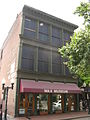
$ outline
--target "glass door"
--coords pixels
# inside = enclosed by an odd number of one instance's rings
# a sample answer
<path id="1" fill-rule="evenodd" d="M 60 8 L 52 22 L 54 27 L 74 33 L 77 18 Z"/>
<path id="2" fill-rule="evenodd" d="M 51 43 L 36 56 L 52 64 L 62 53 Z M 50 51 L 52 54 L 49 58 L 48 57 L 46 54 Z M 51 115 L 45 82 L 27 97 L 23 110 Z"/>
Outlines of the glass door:
<path id="1" fill-rule="evenodd" d="M 68 93 L 67 98 L 67 103 L 66 101 L 67 110 L 68 112 L 75 111 L 75 95 L 74 94 L 70 94 L 70 96 Z"/>
<path id="2" fill-rule="evenodd" d="M 26 111 L 25 108 L 25 95 L 26 94 L 23 93 L 19 94 L 18 109 L 19 115 L 21 116 L 25 116 Z"/>
<path id="3" fill-rule="evenodd" d="M 33 98 L 33 94 L 26 94 L 27 98 L 26 96 L 26 108 L 27 112 L 26 110 L 27 114 L 28 115 L 30 115 L 28 116 L 33 115 L 34 110 L 33 112 L 34 105 L 33 107 L 34 103 L 33 105 L 34 101 Z"/>
<path id="4" fill-rule="evenodd" d="M 18 104 L 19 108 L 19 115 L 22 116 L 28 116 L 33 114 L 34 103 L 33 96 L 32 94 L 25 93 L 21 93 L 19 96 L 19 106 Z"/>

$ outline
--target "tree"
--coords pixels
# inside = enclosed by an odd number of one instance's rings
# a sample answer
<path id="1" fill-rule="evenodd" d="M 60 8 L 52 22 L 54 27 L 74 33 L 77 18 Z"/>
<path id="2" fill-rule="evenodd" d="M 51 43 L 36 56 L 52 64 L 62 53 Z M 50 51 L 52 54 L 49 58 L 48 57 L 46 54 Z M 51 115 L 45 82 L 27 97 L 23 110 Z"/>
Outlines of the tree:
<path id="1" fill-rule="evenodd" d="M 68 60 L 63 64 L 66 64 L 69 69 L 71 73 L 73 73 L 75 77 L 79 77 L 80 79 L 85 81 L 88 85 L 88 82 L 90 82 L 90 3 L 85 3 L 81 2 L 80 6 L 76 8 L 75 14 L 77 14 L 82 17 L 84 18 L 84 28 L 79 30 L 78 32 L 74 32 L 73 36 L 71 36 L 71 40 L 70 43 L 66 43 L 66 45 L 58 49 L 58 50 L 63 58 L 65 58 Z"/>

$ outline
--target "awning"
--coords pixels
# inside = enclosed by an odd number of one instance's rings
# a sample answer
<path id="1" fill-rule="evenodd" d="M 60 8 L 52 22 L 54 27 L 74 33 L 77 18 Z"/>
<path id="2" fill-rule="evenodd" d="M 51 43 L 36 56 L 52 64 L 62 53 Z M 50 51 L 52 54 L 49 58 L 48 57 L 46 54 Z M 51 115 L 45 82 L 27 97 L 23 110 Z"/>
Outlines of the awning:
<path id="1" fill-rule="evenodd" d="M 66 83 L 52 82 L 54 83 L 49 82 L 39 81 L 37 82 L 33 80 L 29 80 L 21 79 L 20 88 L 20 92 L 24 92 L 39 93 L 81 93 L 81 91 L 79 87 L 75 84 Z"/>

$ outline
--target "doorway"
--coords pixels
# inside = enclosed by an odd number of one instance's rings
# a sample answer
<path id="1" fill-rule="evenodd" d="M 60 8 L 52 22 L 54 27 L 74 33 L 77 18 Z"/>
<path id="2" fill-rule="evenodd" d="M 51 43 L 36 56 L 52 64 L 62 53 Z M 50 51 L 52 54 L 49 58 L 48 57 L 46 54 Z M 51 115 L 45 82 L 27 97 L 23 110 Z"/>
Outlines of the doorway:
<path id="1" fill-rule="evenodd" d="M 75 111 L 75 104 L 76 106 L 75 101 L 75 95 L 73 94 L 68 94 L 67 97 L 67 103 L 66 101 L 67 111 L 70 112 Z"/>
<path id="2" fill-rule="evenodd" d="M 30 116 L 28 115 L 33 115 L 34 108 L 33 110 L 34 106 L 34 100 L 33 102 L 34 97 L 33 94 L 27 93 L 22 93 L 20 94 L 19 95 L 19 103 L 18 101 L 19 106 L 18 104 L 19 110 L 18 108 L 19 112 L 19 115 L 22 116 L 28 116 L 26 115 Z"/>

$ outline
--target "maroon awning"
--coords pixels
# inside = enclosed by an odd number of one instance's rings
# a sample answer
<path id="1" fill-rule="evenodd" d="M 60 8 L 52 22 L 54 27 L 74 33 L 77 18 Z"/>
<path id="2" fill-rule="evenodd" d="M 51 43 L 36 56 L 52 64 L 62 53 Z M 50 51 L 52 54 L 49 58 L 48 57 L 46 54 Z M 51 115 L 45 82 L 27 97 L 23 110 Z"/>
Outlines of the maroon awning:
<path id="1" fill-rule="evenodd" d="M 20 88 L 20 92 L 24 92 L 39 93 L 79 93 L 82 91 L 80 89 L 76 84 L 66 83 L 52 82 L 54 83 L 49 82 L 39 81 L 37 82 L 33 80 L 29 80 L 21 79 Z"/>

